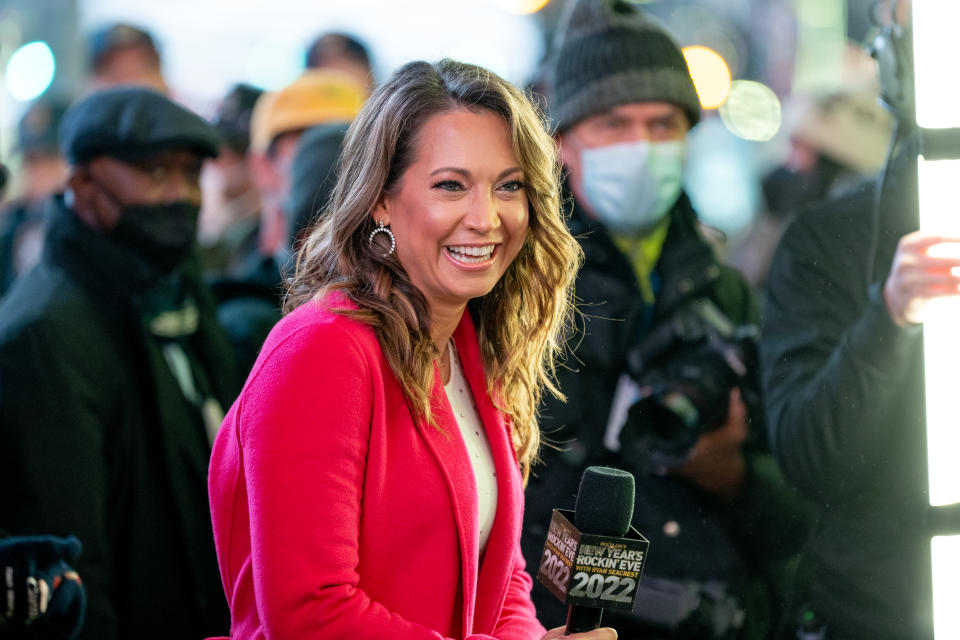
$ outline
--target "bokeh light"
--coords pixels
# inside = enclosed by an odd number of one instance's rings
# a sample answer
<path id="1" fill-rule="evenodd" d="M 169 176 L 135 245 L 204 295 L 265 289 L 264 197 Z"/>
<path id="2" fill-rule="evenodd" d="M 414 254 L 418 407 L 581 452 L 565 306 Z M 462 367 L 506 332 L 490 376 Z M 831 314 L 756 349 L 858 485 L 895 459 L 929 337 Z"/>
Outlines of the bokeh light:
<path id="1" fill-rule="evenodd" d="M 701 105 L 704 109 L 715 109 L 721 106 L 727 98 L 731 85 L 731 72 L 725 60 L 715 51 L 705 46 L 690 46 L 682 48 L 699 97 Z"/>
<path id="2" fill-rule="evenodd" d="M 700 219 L 707 225 L 721 230 L 730 236 L 735 236 L 749 224 L 758 204 L 758 192 L 752 172 L 743 170 L 749 166 L 755 150 L 754 145 L 732 134 L 718 118 L 705 118 L 688 134 L 688 152 L 685 170 L 685 189 Z"/>
<path id="3" fill-rule="evenodd" d="M 742 34 L 730 20 L 728 15 L 714 7 L 691 5 L 683 5 L 671 11 L 667 20 L 668 31 L 680 42 L 693 43 L 715 50 L 725 61 L 733 77 L 737 77 L 745 72 L 749 46 Z"/>
<path id="4" fill-rule="evenodd" d="M 22 35 L 20 26 L 12 17 L 8 17 L 0 20 L 0 42 L 5 46 L 14 43 L 18 43 L 22 41 Z"/>
<path id="5" fill-rule="evenodd" d="M 767 141 L 774 137 L 780 129 L 782 122 L 782 111 L 780 102 L 775 93 L 767 86 L 756 81 L 738 80 L 732 83 L 727 100 L 719 110 L 720 117 L 726 127 L 735 135 L 746 140 L 759 141 Z"/>
<path id="6" fill-rule="evenodd" d="M 847 22 L 847 14 L 846 3 L 835 0 L 796 0 L 795 6 L 796 16 L 796 45 L 794 59 L 794 72 L 791 90 L 795 94 L 813 94 L 830 92 L 843 88 L 843 65 L 839 63 L 844 59 L 844 51 L 847 44 L 846 28 Z"/>
<path id="7" fill-rule="evenodd" d="M 53 80 L 56 68 L 55 58 L 51 49 L 45 42 L 35 41 L 23 45 L 11 55 L 6 68 L 6 84 L 11 95 L 18 101 L 29 101 L 39 96 L 49 87 Z"/>
<path id="8" fill-rule="evenodd" d="M 817 28 L 831 28 L 836 26 L 838 20 L 843 20 L 845 9 L 842 4 L 832 0 L 796 0 L 796 10 L 797 20 L 805 25 Z"/>
<path id="9" fill-rule="evenodd" d="M 246 53 L 245 76 L 248 82 L 268 90 L 278 90 L 286 86 L 295 80 L 301 72 L 301 67 L 304 56 L 301 44 L 290 40 L 283 40 L 272 37 L 268 37 L 254 43 Z"/>
<path id="10" fill-rule="evenodd" d="M 495 5 L 507 12 L 522 15 L 532 14 L 540 10 L 549 3 L 550 0 L 492 0 Z"/>

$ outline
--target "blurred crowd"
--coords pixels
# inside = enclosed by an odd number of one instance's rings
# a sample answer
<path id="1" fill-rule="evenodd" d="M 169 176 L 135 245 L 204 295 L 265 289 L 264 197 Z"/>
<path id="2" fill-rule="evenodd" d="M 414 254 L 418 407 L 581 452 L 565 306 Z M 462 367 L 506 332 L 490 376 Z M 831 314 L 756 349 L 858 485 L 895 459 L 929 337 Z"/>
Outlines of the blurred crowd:
<path id="1" fill-rule="evenodd" d="M 522 544 L 528 570 L 535 578 L 552 509 L 571 506 L 581 472 L 592 463 L 629 469 L 638 479 L 635 526 L 652 541 L 637 610 L 610 614 L 622 638 L 923 638 L 929 633 L 927 572 L 917 533 L 890 525 L 891 509 L 911 514 L 922 498 L 916 403 L 905 402 L 892 417 L 878 408 L 877 392 L 917 366 L 913 321 L 891 318 L 881 290 L 913 220 L 898 217 L 911 187 L 894 181 L 886 215 L 896 221 L 869 235 L 878 182 L 893 147 L 894 117 L 879 102 L 880 87 L 867 83 L 807 98 L 789 125 L 789 149 L 762 180 L 764 205 L 745 234 L 719 249 L 682 188 L 687 134 L 705 116 L 679 49 L 663 26 L 617 1 L 571 1 L 539 100 L 545 107 L 563 159 L 566 214 L 586 256 L 577 283 L 579 313 L 567 363 L 557 374 L 566 401 L 546 400 L 541 413 L 545 444 L 529 484 Z M 88 88 L 72 102 L 41 97 L 27 108 L 16 130 L 17 173 L 0 207 L 0 477 L 9 490 L 0 501 L 0 562 L 47 584 L 40 596 L 0 583 L 0 637 L 196 637 L 228 633 L 229 619 L 211 533 L 206 481 L 211 442 L 280 314 L 299 245 L 321 217 L 335 184 L 341 143 L 377 83 L 366 44 L 347 33 L 324 32 L 309 47 L 300 76 L 278 91 L 238 83 L 223 96 L 212 118 L 206 120 L 171 98 L 158 47 L 148 30 L 116 23 L 90 35 Z M 535 582 L 532 598 L 546 627 L 562 623 L 565 608 Z M 902 455 L 902 474 L 886 473 L 894 454 Z M 902 559 L 891 568 L 885 553 L 895 544 Z"/>

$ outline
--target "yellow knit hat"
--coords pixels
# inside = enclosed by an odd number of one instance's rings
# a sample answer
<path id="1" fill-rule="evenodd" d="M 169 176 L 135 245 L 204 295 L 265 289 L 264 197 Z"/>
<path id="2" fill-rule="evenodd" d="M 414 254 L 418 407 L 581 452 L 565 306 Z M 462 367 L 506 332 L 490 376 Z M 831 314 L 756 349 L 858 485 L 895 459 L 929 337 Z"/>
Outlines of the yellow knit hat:
<path id="1" fill-rule="evenodd" d="M 365 99 L 365 89 L 346 73 L 328 69 L 307 70 L 288 86 L 278 91 L 266 93 L 258 99 L 251 118 L 251 150 L 264 152 L 276 137 L 284 133 L 303 129 L 330 122 L 351 122 L 359 112 Z"/>

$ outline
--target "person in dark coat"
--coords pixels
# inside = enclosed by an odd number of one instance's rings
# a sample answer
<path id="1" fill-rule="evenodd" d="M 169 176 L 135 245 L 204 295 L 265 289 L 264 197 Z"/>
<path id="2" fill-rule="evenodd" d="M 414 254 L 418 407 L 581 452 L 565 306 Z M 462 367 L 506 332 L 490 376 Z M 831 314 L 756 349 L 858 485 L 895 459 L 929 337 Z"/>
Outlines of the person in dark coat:
<path id="1" fill-rule="evenodd" d="M 295 250 L 314 224 L 318 223 L 336 180 L 338 159 L 342 143 L 349 125 L 343 121 L 323 124 L 306 130 L 299 139 L 290 169 L 290 192 L 286 200 L 286 206 L 289 213 L 289 228 L 287 245 Z M 211 284 L 217 303 L 217 319 L 227 334 L 234 351 L 235 359 L 242 372 L 250 371 L 269 332 L 281 318 L 280 303 L 283 295 L 278 295 L 278 282 L 270 283 L 259 277 L 235 278 L 227 277 L 213 280 Z M 281 274 L 291 275 L 295 267 L 292 256 L 280 268 Z"/>
<path id="2" fill-rule="evenodd" d="M 960 266 L 960 259 L 930 258 L 926 249 L 942 239 L 918 233 L 916 155 L 909 141 L 887 171 L 883 197 L 877 198 L 878 183 L 868 182 L 854 192 L 809 209 L 789 227 L 774 257 L 767 288 L 766 325 L 761 351 L 771 445 L 790 480 L 822 507 L 822 521 L 813 538 L 809 554 L 810 576 L 806 626 L 824 638 L 886 640 L 932 638 L 932 583 L 924 402 L 922 310 L 929 299 L 960 289 L 960 277 L 950 272 Z"/>
<path id="3" fill-rule="evenodd" d="M 126 638 L 195 638 L 227 632 L 228 613 L 218 574 L 205 489 L 210 443 L 236 390 L 236 375 L 228 345 L 213 318 L 211 294 L 202 284 L 193 253 L 200 200 L 199 173 L 203 158 L 217 153 L 217 135 L 205 121 L 150 89 L 127 87 L 96 92 L 69 108 L 61 126 L 61 146 L 70 167 L 67 191 L 47 204 L 48 233 L 40 263 L 13 286 L 0 307 L 0 485 L 9 488 L 0 504 L 0 523 L 12 535 L 77 536 L 84 550 L 74 563 L 88 594 L 86 624 L 80 638 L 103 640 Z"/>
<path id="4" fill-rule="evenodd" d="M 22 163 L 17 180 L 23 183 L 23 190 L 14 200 L 0 204 L 0 297 L 6 292 L 16 277 L 28 271 L 37 261 L 41 252 L 43 233 L 42 211 L 45 202 L 52 194 L 63 190 L 67 168 L 58 148 L 58 126 L 68 104 L 59 99 L 43 97 L 31 105 L 20 120 L 17 130 L 15 151 L 21 153 Z"/>
<path id="5" fill-rule="evenodd" d="M 244 260 L 256 250 L 259 231 L 260 199 L 251 177 L 249 148 L 252 111 L 263 90 L 241 83 L 233 86 L 223 99 L 212 121 L 221 139 L 218 157 L 206 160 L 201 183 L 203 190 L 203 204 L 200 215 L 198 239 L 200 259 L 207 280 L 239 276 Z"/>
<path id="6" fill-rule="evenodd" d="M 576 293 L 583 316 L 565 367 L 558 371 L 558 383 L 567 403 L 548 401 L 543 411 L 545 437 L 555 445 L 542 448 L 543 465 L 535 469 L 528 488 L 523 547 L 529 568 L 536 574 L 552 509 L 573 507 L 581 472 L 590 464 L 603 464 L 633 471 L 638 485 L 633 524 L 651 543 L 633 614 L 608 610 L 603 618 L 625 638 L 761 638 L 773 632 L 792 575 L 789 570 L 804 539 L 809 513 L 796 491 L 785 482 L 766 446 L 754 353 L 759 307 L 743 277 L 717 260 L 680 185 L 687 132 L 701 117 L 698 98 L 681 52 L 667 33 L 624 1 L 578 0 L 569 9 L 547 86 L 550 112 L 557 128 L 571 204 L 570 228 L 584 249 L 585 261 L 577 279 Z M 539 583 L 532 594 L 542 620 L 549 624 L 562 620 L 567 610 Z M 724 359 L 739 360 L 735 371 Z M 696 330 L 684 338 L 683 326 Z"/>

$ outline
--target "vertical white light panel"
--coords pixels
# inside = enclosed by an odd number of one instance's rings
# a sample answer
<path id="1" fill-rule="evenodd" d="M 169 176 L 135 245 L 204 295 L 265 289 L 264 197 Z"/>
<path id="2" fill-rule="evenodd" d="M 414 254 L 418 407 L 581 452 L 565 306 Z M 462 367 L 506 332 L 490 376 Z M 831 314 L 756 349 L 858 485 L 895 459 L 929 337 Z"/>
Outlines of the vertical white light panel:
<path id="1" fill-rule="evenodd" d="M 936 506 L 960 502 L 960 401 L 960 394 L 955 382 L 960 355 L 960 300 L 944 299 L 931 306 L 924 327 L 930 505 Z M 937 0 L 913 0 L 913 18 L 917 124 L 925 128 L 950 128 L 960 126 L 960 87 L 952 68 L 957 55 L 957 41 L 953 31 L 960 18 L 960 2 Z M 922 157 L 919 162 L 920 208 L 920 226 L 923 231 L 960 237 L 960 204 L 957 197 L 957 187 L 960 183 L 960 160 L 925 161 Z M 931 541 L 933 572 L 935 638 L 939 640 L 960 638 L 960 540 L 960 536 L 936 536 Z M 943 255 L 956 255 L 960 246 L 941 246 L 935 251 Z"/>

